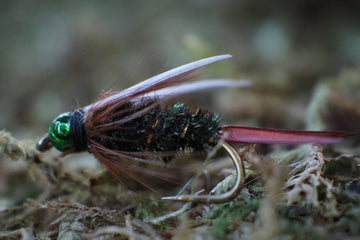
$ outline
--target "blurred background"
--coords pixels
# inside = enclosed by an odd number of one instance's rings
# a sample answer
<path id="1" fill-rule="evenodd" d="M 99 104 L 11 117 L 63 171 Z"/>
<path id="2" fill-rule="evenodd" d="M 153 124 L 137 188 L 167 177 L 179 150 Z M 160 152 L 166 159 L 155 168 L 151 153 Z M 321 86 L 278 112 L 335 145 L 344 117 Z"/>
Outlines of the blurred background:
<path id="1" fill-rule="evenodd" d="M 332 82 L 336 89 L 343 91 L 340 99 L 346 98 L 349 88 L 358 91 L 351 96 L 359 98 L 359 75 L 351 74 L 352 84 L 345 90 L 341 90 L 342 77 L 336 77 L 345 70 L 358 68 L 360 61 L 360 1 L 355 0 L 339 1 L 332 0 L 322 1 L 299 0 L 291 1 L 214 0 L 158 1 L 83 1 L 1 1 L 0 6 L 0 110 L 0 129 L 11 131 L 17 138 L 39 137 L 46 132 L 50 121 L 59 113 L 90 104 L 103 92 L 111 89 L 120 90 L 169 69 L 201 58 L 227 53 L 232 54 L 233 58 L 201 69 L 201 78 L 226 78 L 251 79 L 254 85 L 251 89 L 214 91 L 184 97 L 180 100 L 192 102 L 194 106 L 221 112 L 225 123 L 252 125 L 256 126 L 304 129 L 306 109 L 317 87 L 327 81 Z M 350 130 L 351 126 L 331 124 L 330 128 L 341 130 Z"/>

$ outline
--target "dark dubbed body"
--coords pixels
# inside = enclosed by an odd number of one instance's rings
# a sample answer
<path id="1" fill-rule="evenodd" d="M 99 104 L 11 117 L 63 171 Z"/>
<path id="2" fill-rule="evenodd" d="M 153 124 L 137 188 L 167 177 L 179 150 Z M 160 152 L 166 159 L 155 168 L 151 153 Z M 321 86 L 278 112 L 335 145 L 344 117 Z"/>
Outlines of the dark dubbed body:
<path id="1" fill-rule="evenodd" d="M 103 121 L 98 123 L 98 125 L 105 125 L 108 123 L 114 123 L 145 110 L 145 113 L 133 119 L 127 121 L 118 126 L 106 131 L 99 137 L 94 137 L 93 140 L 98 143 L 109 149 L 127 152 L 146 152 L 172 155 L 179 151 L 189 150 L 198 151 L 203 151 L 211 148 L 216 145 L 219 138 L 218 133 L 221 128 L 219 124 L 220 116 L 217 114 L 201 111 L 199 108 L 196 112 L 189 111 L 189 107 L 182 103 L 177 103 L 171 107 L 156 103 L 156 99 L 148 99 L 137 102 L 127 102 L 117 109 L 113 114 Z M 169 158 L 164 158 L 165 161 Z"/>

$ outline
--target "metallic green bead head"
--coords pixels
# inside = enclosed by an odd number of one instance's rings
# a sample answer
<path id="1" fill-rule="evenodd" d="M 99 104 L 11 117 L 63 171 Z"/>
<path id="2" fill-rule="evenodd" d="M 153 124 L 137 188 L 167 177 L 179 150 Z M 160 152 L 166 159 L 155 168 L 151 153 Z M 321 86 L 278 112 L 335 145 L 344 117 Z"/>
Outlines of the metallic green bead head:
<path id="1" fill-rule="evenodd" d="M 73 148 L 74 148 L 73 141 L 73 137 L 71 133 L 70 124 L 71 113 L 67 112 L 69 113 L 63 113 L 58 116 L 54 119 L 50 125 L 48 133 L 49 134 L 49 138 L 53 146 L 57 149 L 62 152 L 64 152 Z"/>

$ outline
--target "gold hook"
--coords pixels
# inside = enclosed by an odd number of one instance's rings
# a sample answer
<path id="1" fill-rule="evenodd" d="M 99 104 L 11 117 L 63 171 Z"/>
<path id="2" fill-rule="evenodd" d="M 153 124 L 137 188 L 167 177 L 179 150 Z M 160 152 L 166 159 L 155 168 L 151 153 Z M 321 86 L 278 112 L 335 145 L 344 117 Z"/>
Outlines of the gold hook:
<path id="1" fill-rule="evenodd" d="M 51 147 L 52 149 L 52 144 L 49 138 L 48 134 L 45 134 L 38 142 L 36 145 L 37 150 L 41 152 L 43 152 L 49 150 Z"/>
<path id="2" fill-rule="evenodd" d="M 244 167 L 243 162 L 237 151 L 228 143 L 222 143 L 222 147 L 228 152 L 235 166 L 236 170 L 236 181 L 234 187 L 229 191 L 225 193 L 218 195 L 184 195 L 164 197 L 162 198 L 163 200 L 178 201 L 186 202 L 203 203 L 224 203 L 229 201 L 233 199 L 238 196 L 244 184 L 245 180 L 245 171 Z"/>

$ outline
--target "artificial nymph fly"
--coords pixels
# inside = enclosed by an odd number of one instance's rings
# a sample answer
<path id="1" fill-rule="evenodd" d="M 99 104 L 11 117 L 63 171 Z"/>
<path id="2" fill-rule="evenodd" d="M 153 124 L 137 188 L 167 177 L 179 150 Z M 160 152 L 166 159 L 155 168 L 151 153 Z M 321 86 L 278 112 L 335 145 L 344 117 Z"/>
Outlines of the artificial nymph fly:
<path id="1" fill-rule="evenodd" d="M 123 159 L 131 159 L 135 161 L 146 161 L 150 159 L 159 158 L 167 162 L 179 152 L 189 150 L 196 152 L 202 152 L 211 150 L 220 142 L 225 149 L 231 156 L 237 169 L 238 176 L 236 186 L 231 193 L 218 199 L 214 196 L 201 199 L 197 197 L 174 198 L 171 200 L 178 200 L 208 202 L 222 202 L 236 196 L 240 189 L 244 180 L 243 167 L 241 160 L 236 151 L 229 143 L 235 142 L 246 143 L 280 143 L 289 144 L 312 143 L 336 143 L 349 134 L 342 132 L 326 132 L 304 131 L 281 130 L 220 125 L 220 115 L 201 110 L 191 111 L 184 103 L 177 103 L 172 106 L 165 105 L 164 101 L 182 94 L 219 87 L 245 87 L 250 85 L 249 81 L 243 80 L 206 80 L 189 83 L 183 83 L 192 77 L 195 70 L 205 65 L 231 57 L 230 55 L 220 55 L 196 61 L 173 69 L 146 80 L 125 90 L 110 95 L 92 104 L 68 113 L 61 114 L 50 124 L 48 135 L 39 142 L 38 147 L 39 151 L 45 151 L 53 146 L 65 155 L 73 152 L 90 151 L 117 179 L 121 174 L 141 183 L 141 179 L 135 178 L 134 173 L 157 174 L 149 170 L 131 165 Z"/>

